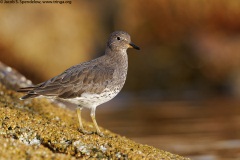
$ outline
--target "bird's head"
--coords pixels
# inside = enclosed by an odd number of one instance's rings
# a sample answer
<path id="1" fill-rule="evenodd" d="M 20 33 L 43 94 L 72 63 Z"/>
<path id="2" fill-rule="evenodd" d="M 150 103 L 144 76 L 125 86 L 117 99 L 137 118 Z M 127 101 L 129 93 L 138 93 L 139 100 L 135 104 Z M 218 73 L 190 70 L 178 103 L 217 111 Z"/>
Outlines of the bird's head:
<path id="1" fill-rule="evenodd" d="M 133 43 L 131 42 L 131 38 L 129 34 L 127 32 L 121 31 L 116 31 L 111 34 L 107 44 L 110 49 L 113 50 L 117 51 L 118 50 L 125 50 L 125 51 L 129 48 L 133 48 L 139 50 L 141 49 Z"/>

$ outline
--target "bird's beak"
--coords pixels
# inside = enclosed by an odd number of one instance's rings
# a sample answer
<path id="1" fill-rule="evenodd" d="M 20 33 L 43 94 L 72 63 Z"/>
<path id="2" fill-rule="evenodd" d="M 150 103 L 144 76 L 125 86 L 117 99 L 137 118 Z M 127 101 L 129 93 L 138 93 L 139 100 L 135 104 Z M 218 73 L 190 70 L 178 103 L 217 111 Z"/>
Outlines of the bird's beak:
<path id="1" fill-rule="evenodd" d="M 131 42 L 129 44 L 129 48 L 133 48 L 139 50 L 140 50 L 140 48 Z"/>

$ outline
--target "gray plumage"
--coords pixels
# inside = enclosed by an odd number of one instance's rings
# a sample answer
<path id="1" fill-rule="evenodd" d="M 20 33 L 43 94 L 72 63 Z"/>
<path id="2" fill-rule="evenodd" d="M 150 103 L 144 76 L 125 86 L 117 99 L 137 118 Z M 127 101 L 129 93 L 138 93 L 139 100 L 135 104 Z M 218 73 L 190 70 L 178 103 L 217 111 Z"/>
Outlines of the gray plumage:
<path id="1" fill-rule="evenodd" d="M 49 80 L 32 87 L 22 88 L 18 91 L 28 93 L 20 99 L 22 100 L 32 98 L 42 95 L 43 96 L 59 99 L 75 103 L 81 108 L 78 110 L 78 115 L 80 119 L 80 111 L 82 107 L 88 108 L 92 109 L 91 115 L 96 128 L 98 133 L 101 134 L 96 122 L 95 122 L 95 110 L 97 106 L 110 100 L 117 95 L 122 88 L 125 82 L 127 74 L 128 64 L 128 58 L 126 50 L 130 48 L 140 49 L 132 43 L 129 34 L 125 32 L 121 31 L 116 31 L 111 34 L 106 47 L 105 54 L 98 58 L 73 66 L 66 70 L 61 74 L 52 78 Z M 81 120 L 79 119 L 80 129 L 83 131 L 82 123 Z"/>

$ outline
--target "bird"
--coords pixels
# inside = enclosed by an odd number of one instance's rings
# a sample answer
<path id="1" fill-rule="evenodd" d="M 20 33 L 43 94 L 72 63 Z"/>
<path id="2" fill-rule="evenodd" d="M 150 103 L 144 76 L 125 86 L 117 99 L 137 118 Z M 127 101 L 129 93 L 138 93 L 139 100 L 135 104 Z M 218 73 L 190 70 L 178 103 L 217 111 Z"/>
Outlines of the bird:
<path id="1" fill-rule="evenodd" d="M 21 88 L 17 91 L 25 93 L 25 95 L 19 99 L 23 100 L 40 96 L 42 96 L 53 99 L 57 99 L 62 101 L 66 101 L 77 105 L 77 113 L 79 125 L 79 131 L 85 134 L 89 134 L 96 133 L 101 136 L 103 135 L 98 126 L 95 115 L 96 107 L 114 98 L 120 91 L 123 87 L 126 80 L 128 67 L 128 58 L 127 49 L 132 48 L 140 50 L 140 48 L 131 42 L 131 37 L 127 32 L 123 31 L 116 31 L 111 33 L 106 45 L 105 52 L 102 56 L 92 60 L 75 65 L 69 68 L 62 73 L 46 81 L 36 85 L 28 87 Z M 82 122 L 81 116 L 81 112 L 83 108 L 87 108 L 91 110 L 90 115 L 94 125 L 96 129 L 96 132 L 89 132 L 84 129 Z"/>

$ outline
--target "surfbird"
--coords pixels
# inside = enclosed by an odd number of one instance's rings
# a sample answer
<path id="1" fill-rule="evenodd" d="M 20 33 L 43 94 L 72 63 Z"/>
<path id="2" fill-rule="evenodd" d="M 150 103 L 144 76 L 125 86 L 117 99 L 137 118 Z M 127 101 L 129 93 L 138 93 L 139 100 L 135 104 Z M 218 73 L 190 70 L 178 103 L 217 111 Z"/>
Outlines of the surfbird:
<path id="1" fill-rule="evenodd" d="M 77 113 L 79 122 L 79 130 L 83 133 L 91 133 L 84 130 L 82 123 L 81 116 L 81 112 L 82 108 L 87 108 L 91 109 L 91 117 L 93 122 L 96 129 L 97 134 L 103 135 L 100 130 L 96 121 L 95 114 L 96 107 L 110 100 L 116 96 L 120 91 L 124 85 L 126 79 L 128 67 L 128 61 L 127 48 L 133 48 L 139 50 L 140 48 L 131 42 L 130 36 L 127 32 L 121 31 L 116 31 L 111 34 L 107 43 L 104 55 L 90 61 L 86 62 L 73 66 L 66 70 L 62 73 L 46 81 L 31 87 L 21 88 L 20 87 L 19 92 L 23 92 L 27 94 L 19 99 L 23 100 L 36 97 L 41 96 L 67 101 L 78 105 L 77 109 Z"/>

